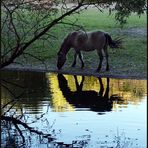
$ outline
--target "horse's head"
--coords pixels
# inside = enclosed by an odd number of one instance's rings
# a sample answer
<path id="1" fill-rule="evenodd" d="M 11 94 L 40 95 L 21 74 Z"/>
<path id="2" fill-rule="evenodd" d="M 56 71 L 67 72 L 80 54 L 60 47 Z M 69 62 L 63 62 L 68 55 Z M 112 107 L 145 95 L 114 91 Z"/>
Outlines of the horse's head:
<path id="1" fill-rule="evenodd" d="M 60 49 L 58 53 L 58 57 L 57 64 L 58 69 L 61 69 L 64 64 L 66 60 L 66 55 L 71 47 L 70 34 L 63 40 L 63 42 Z"/>
<path id="2" fill-rule="evenodd" d="M 64 64 L 66 60 L 66 54 L 65 54 L 61 52 L 59 52 L 58 55 L 57 65 L 58 69 L 61 69 Z"/>

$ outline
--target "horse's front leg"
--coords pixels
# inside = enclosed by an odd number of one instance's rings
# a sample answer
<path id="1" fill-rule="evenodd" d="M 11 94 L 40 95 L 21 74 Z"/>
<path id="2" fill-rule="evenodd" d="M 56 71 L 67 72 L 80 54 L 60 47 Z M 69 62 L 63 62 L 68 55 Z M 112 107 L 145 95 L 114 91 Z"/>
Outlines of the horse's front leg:
<path id="1" fill-rule="evenodd" d="M 81 91 L 82 91 L 84 79 L 84 76 L 82 76 L 82 79 L 80 85 L 79 83 L 76 75 L 74 75 L 75 82 L 76 86 L 76 90 L 80 92 Z"/>
<path id="2" fill-rule="evenodd" d="M 83 57 L 81 53 L 82 52 L 77 53 L 79 54 L 79 58 L 81 62 L 81 68 L 82 70 L 84 66 Z"/>
<path id="3" fill-rule="evenodd" d="M 75 52 L 74 56 L 74 60 L 71 66 L 74 67 L 75 67 L 76 63 L 77 56 L 77 52 Z"/>

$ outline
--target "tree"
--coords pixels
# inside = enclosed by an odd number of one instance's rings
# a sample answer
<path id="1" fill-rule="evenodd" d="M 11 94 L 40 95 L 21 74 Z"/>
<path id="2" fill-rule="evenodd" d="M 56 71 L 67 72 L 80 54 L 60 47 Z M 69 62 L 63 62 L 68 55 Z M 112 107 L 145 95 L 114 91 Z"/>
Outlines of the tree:
<path id="1" fill-rule="evenodd" d="M 14 62 L 20 55 L 28 55 L 40 60 L 39 58 L 35 56 L 25 52 L 28 48 L 38 40 L 42 41 L 44 46 L 45 39 L 54 38 L 56 37 L 50 31 L 52 28 L 61 23 L 64 23 L 63 19 L 70 15 L 77 13 L 79 13 L 91 5 L 97 7 L 101 12 L 103 8 L 109 8 L 110 14 L 112 11 L 116 11 L 115 19 L 122 25 L 126 23 L 126 20 L 131 13 L 135 12 L 140 16 L 146 9 L 146 4 L 145 0 L 117 0 L 116 1 L 112 0 L 105 1 L 103 0 L 73 0 L 73 5 L 69 7 L 67 0 L 28 0 L 3 0 L 1 9 L 2 13 L 1 20 L 1 48 L 2 46 L 1 55 L 1 63 L 0 68 L 3 68 Z M 65 23 L 68 25 L 74 25 L 76 22 Z"/>

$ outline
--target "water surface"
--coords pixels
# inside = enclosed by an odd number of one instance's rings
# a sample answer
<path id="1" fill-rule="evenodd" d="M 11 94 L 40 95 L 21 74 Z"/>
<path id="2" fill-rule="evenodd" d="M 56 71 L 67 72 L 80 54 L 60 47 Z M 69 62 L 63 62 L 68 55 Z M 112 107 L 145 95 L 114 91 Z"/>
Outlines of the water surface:
<path id="1" fill-rule="evenodd" d="M 31 127 L 39 131 L 50 134 L 50 141 L 48 137 L 39 136 L 38 134 L 27 132 L 29 131 L 21 126 L 18 127 L 22 130 L 25 141 L 24 147 L 52 147 L 50 148 L 59 147 L 83 147 L 92 148 L 100 147 L 107 148 L 105 147 L 145 148 L 146 146 L 146 103 L 147 99 L 146 80 L 124 79 L 100 78 L 89 76 L 80 76 L 66 75 L 51 73 L 20 72 L 3 71 L 1 74 L 2 79 L 1 94 L 2 114 L 6 116 L 12 116 L 24 122 Z M 13 143 L 19 147 L 22 143 L 22 138 L 12 122 L 9 127 L 7 122 L 2 122 L 2 146 Z"/>

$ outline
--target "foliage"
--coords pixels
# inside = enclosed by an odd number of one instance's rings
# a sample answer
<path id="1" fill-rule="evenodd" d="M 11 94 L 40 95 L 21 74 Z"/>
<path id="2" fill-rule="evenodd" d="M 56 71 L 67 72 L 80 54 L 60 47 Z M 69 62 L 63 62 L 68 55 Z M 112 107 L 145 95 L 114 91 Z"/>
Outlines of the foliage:
<path id="1" fill-rule="evenodd" d="M 106 1 L 100 0 L 82 0 L 84 3 L 88 3 L 94 5 L 95 5 L 101 10 L 105 8 L 108 8 L 111 14 L 112 11 L 116 11 L 115 19 L 119 22 L 122 27 L 126 22 L 127 19 L 132 12 L 137 13 L 140 17 L 141 13 L 142 15 L 146 9 L 146 1 L 144 0 L 110 0 Z"/>
<path id="2" fill-rule="evenodd" d="M 129 15 L 132 13 L 130 12 L 135 12 L 140 16 L 146 9 L 145 0 L 125 0 L 127 1 L 122 1 L 116 4 L 115 9 L 116 10 L 117 10 L 116 16 L 115 17 L 120 23 L 122 25 L 126 23 L 126 18 L 130 16 Z"/>

